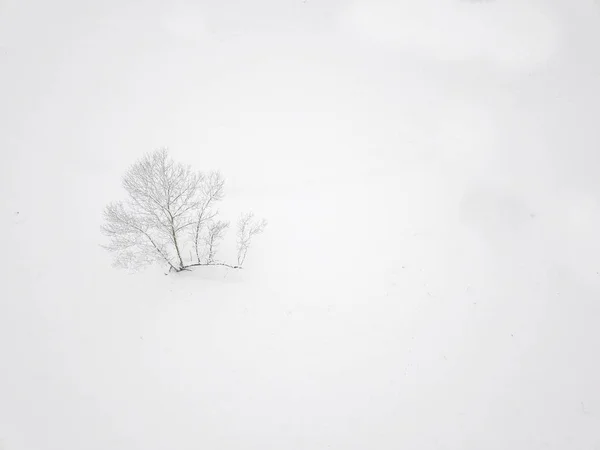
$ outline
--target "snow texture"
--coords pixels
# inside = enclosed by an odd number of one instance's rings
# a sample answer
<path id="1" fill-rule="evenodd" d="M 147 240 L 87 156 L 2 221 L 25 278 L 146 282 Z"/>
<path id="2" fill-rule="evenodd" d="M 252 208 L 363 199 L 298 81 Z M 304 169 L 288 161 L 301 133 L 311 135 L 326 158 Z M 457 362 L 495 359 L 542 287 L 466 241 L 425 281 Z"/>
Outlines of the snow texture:
<path id="1" fill-rule="evenodd" d="M 591 0 L 473 1 L 294 0 L 138 2 L 131 0 L 93 2 L 4 0 L 0 5 L 0 250 L 0 449 L 5 450 L 273 450 L 370 449 L 477 450 L 600 449 L 600 127 L 600 7 Z M 220 170 L 228 180 L 221 214 L 225 221 L 250 208 L 270 225 L 254 244 L 242 271 L 213 266 L 167 276 L 159 266 L 134 275 L 112 269 L 100 230 L 104 205 L 123 196 L 120 177 L 139 156 L 166 145 L 176 160 L 202 170 Z M 225 259 L 236 259 L 231 234 L 219 249 Z"/>

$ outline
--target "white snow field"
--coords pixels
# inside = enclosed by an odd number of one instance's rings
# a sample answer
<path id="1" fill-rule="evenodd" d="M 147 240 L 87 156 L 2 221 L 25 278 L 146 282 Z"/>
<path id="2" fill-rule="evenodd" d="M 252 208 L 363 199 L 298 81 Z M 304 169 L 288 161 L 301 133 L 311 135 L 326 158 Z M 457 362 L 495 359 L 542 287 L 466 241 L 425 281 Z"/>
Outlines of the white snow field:
<path id="1" fill-rule="evenodd" d="M 82 1 L 2 0 L 0 10 L 0 450 L 398 450 L 600 450 L 600 6 L 592 0 L 362 0 Z M 132 275 L 112 268 L 100 230 L 104 204 L 124 197 L 119 178 L 142 154 L 167 145 L 173 157 L 200 170 L 220 169 L 227 179 L 227 195 L 220 208 L 225 219 L 250 209 L 270 223 L 252 245 L 244 271 L 212 267 L 166 276 L 161 266 Z M 234 258 L 233 229 L 222 247 L 222 259 Z"/>

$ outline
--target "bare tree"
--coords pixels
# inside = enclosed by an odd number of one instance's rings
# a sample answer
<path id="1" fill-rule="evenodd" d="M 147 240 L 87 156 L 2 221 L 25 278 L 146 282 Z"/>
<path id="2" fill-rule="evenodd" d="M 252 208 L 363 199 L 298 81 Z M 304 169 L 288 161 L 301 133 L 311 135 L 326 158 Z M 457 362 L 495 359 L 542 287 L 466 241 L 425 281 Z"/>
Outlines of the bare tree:
<path id="1" fill-rule="evenodd" d="M 237 256 L 238 266 L 242 266 L 245 260 L 247 252 L 251 244 L 253 237 L 263 232 L 267 224 L 266 219 L 258 220 L 254 220 L 254 213 L 246 213 L 241 215 L 238 221 L 237 242 Z"/>
<path id="2" fill-rule="evenodd" d="M 152 227 L 152 222 L 144 217 L 137 216 L 126 208 L 122 202 L 115 202 L 108 205 L 104 212 L 105 224 L 103 228 L 104 234 L 110 238 L 110 243 L 103 247 L 115 254 L 115 266 L 132 269 L 138 267 L 143 266 L 158 260 L 167 264 L 170 270 L 177 270 L 169 253 L 168 243 L 162 234 Z"/>
<path id="3" fill-rule="evenodd" d="M 208 176 L 202 177 L 200 184 L 200 189 L 201 197 L 195 222 L 194 233 L 194 245 L 197 263 L 201 262 L 200 250 L 199 245 L 201 241 L 201 234 L 203 230 L 203 226 L 214 218 L 219 213 L 212 211 L 213 204 L 223 199 L 224 193 L 224 180 L 222 176 L 219 172 L 210 172 Z"/>
<path id="4" fill-rule="evenodd" d="M 218 171 L 205 174 L 195 172 L 188 166 L 175 162 L 170 158 L 166 149 L 160 149 L 143 157 L 129 168 L 123 179 L 123 186 L 129 197 L 125 202 L 112 202 L 105 209 L 103 231 L 110 241 L 104 247 L 115 255 L 115 266 L 133 269 L 155 262 L 163 263 L 172 271 L 178 272 L 194 266 L 211 265 L 220 265 L 241 269 L 239 254 L 237 266 L 215 261 L 216 251 L 229 226 L 228 222 L 214 220 L 219 213 L 213 209 L 215 203 L 224 198 L 224 179 Z M 189 249 L 190 260 L 184 261 L 183 254 Z M 192 248 L 196 255 L 196 262 L 191 261 Z M 203 263 L 201 255 L 207 255 Z"/>
<path id="5" fill-rule="evenodd" d="M 105 209 L 105 219 L 104 232 L 111 238 L 111 242 L 107 248 L 117 252 L 117 263 L 123 263 L 123 253 L 124 243 L 131 250 L 136 246 L 138 255 L 144 255 L 145 262 L 151 262 L 150 256 L 153 252 L 169 265 L 170 269 L 181 270 L 184 266 L 181 250 L 181 237 L 183 231 L 193 224 L 192 212 L 197 208 L 196 196 L 199 185 L 199 177 L 189 167 L 176 163 L 170 159 L 166 150 L 162 149 L 146 155 L 139 161 L 131 166 L 125 175 L 122 184 L 129 197 L 126 203 L 112 203 Z M 127 267 L 138 261 L 129 257 Z"/>
<path id="6" fill-rule="evenodd" d="M 214 258 L 219 244 L 224 237 L 224 233 L 229 226 L 229 222 L 219 221 L 215 222 L 210 222 L 208 225 L 208 231 L 205 237 L 205 242 L 207 250 L 206 264 L 210 264 L 215 262 Z"/>

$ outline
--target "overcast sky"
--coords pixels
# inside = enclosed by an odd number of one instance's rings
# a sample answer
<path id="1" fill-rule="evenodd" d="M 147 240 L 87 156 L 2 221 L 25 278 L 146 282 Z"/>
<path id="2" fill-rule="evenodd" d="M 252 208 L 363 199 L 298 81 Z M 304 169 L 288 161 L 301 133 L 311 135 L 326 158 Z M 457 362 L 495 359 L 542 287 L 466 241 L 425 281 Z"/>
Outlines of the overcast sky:
<path id="1" fill-rule="evenodd" d="M 556 212 L 553 224 L 575 233 L 593 233 L 588 224 L 598 219 L 600 118 L 600 7 L 592 0 L 465 1 L 455 0 L 390 1 L 294 0 L 137 2 L 133 1 L 80 2 L 3 0 L 0 9 L 2 149 L 7 154 L 2 168 L 3 202 L 9 211 L 28 200 L 67 196 L 97 216 L 97 205 L 116 197 L 123 169 L 144 152 L 167 145 L 176 157 L 205 170 L 219 168 L 227 175 L 230 194 L 287 188 L 397 173 L 418 173 L 446 187 L 458 202 L 476 196 L 482 182 L 541 208 L 551 204 Z M 35 181 L 47 179 L 47 162 L 58 168 L 42 193 Z M 69 182 L 81 184 L 87 189 L 71 190 Z"/>
<path id="2" fill-rule="evenodd" d="M 292 179 L 308 178 L 332 167 L 354 170 L 378 169 L 362 165 L 377 153 L 383 166 L 399 152 L 442 155 L 457 165 L 483 167 L 494 159 L 498 170 L 516 171 L 519 177 L 552 176 L 557 167 L 569 166 L 561 181 L 579 188 L 596 183 L 592 161 L 596 162 L 598 98 L 600 8 L 591 0 L 469 1 L 452 0 L 396 1 L 287 0 L 159 2 L 155 1 L 55 2 L 3 0 L 0 11 L 3 143 L 12 165 L 33 152 L 40 158 L 65 156 L 74 166 L 91 163 L 97 168 L 119 168 L 123 159 L 163 144 L 178 152 L 200 149 L 194 158 L 203 166 L 217 164 L 247 186 L 243 168 L 249 160 L 265 158 L 266 183 L 273 177 L 291 178 L 281 172 L 294 167 Z M 511 157 L 516 154 L 525 155 L 520 168 L 536 165 L 536 174 L 523 174 Z M 510 159 L 513 168 L 501 166 Z"/>

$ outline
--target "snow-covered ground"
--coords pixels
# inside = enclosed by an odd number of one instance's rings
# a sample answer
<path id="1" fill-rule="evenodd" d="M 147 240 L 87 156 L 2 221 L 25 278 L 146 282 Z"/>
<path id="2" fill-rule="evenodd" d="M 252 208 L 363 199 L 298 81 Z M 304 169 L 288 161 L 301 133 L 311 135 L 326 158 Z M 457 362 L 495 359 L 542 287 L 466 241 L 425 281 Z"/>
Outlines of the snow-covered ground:
<path id="1" fill-rule="evenodd" d="M 479 450 L 600 449 L 600 6 L 591 0 L 471 1 L 297 0 L 138 2 L 132 0 L 99 2 L 6 0 L 0 4 L 0 212 L 0 450 L 373 449 Z M 132 276 L 111 268 L 99 228 L 104 204 L 122 197 L 119 178 L 137 157 L 166 144 L 175 158 L 202 170 L 220 169 L 229 180 L 222 213 L 227 219 L 248 208 L 269 220 L 267 231 L 256 240 L 243 271 L 214 268 L 167 276 L 157 267 Z M 232 234 L 221 256 L 233 257 Z"/>

